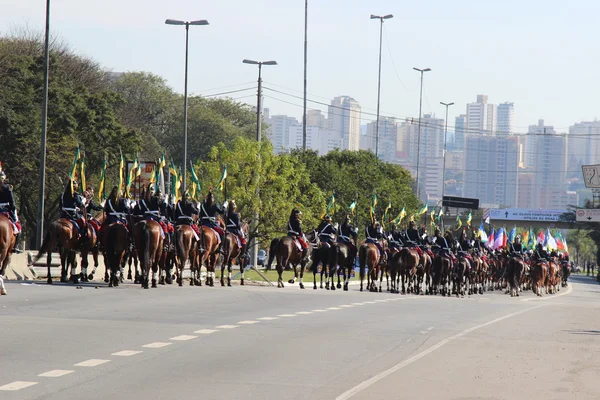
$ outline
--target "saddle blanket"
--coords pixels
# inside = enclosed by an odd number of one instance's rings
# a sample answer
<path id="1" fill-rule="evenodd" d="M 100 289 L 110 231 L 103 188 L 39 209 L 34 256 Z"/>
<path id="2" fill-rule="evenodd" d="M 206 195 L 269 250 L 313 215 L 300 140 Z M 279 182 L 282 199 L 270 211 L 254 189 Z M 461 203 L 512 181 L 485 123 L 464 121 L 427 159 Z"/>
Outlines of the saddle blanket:
<path id="1" fill-rule="evenodd" d="M 219 244 L 221 243 L 221 239 L 219 234 L 218 231 L 211 227 L 209 227 L 215 234 L 217 238 Z"/>
<path id="2" fill-rule="evenodd" d="M 6 216 L 8 218 L 12 225 L 14 234 L 17 235 L 21 230 L 21 226 L 20 222 L 15 223 L 12 219 L 10 213 L 6 212 L 2 212 L 1 214 Z"/>
<path id="3" fill-rule="evenodd" d="M 300 242 L 297 238 L 294 238 L 293 241 L 296 246 L 299 252 L 300 251 L 301 253 L 302 249 L 302 246 Z"/>

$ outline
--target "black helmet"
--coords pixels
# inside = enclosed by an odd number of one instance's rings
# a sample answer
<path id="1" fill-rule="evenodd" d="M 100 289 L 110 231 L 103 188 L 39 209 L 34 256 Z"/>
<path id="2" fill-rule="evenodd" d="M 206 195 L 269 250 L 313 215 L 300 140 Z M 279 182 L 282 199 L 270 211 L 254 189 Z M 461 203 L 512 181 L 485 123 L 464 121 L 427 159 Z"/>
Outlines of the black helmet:
<path id="1" fill-rule="evenodd" d="M 323 219 L 325 221 L 331 223 L 332 221 L 332 217 L 329 215 L 325 215 Z"/>

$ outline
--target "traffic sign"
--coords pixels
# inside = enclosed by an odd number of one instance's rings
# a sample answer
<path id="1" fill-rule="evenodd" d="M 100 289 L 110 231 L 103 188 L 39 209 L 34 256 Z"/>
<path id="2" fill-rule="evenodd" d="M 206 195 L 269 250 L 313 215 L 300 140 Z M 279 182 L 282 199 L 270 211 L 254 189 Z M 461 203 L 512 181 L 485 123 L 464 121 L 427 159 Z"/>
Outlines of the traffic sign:
<path id="1" fill-rule="evenodd" d="M 442 206 L 447 207 L 465 208 L 469 209 L 473 209 L 475 210 L 479 208 L 479 199 L 448 196 L 443 196 Z"/>
<path id="2" fill-rule="evenodd" d="M 505 208 L 507 209 L 491 209 L 489 215 L 491 220 L 503 220 L 526 221 L 555 222 L 559 221 L 561 215 L 567 212 L 567 210 L 539 209 Z"/>
<path id="3" fill-rule="evenodd" d="M 578 209 L 576 212 L 576 221 L 579 222 L 600 222 L 600 209 Z"/>
<path id="4" fill-rule="evenodd" d="M 582 170 L 584 182 L 586 188 L 600 188 L 600 163 L 595 165 L 583 165 Z"/>

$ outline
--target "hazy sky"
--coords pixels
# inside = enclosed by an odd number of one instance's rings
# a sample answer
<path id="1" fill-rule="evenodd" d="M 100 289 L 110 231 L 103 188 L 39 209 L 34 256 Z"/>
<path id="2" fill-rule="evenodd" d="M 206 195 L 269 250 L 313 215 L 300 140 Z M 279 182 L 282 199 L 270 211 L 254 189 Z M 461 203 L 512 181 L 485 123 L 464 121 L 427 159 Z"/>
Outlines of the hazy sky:
<path id="1" fill-rule="evenodd" d="M 337 95 L 350 95 L 359 101 L 365 113 L 376 109 L 379 22 L 369 19 L 370 14 L 394 14 L 394 18 L 384 23 L 381 114 L 399 117 L 418 116 L 419 74 L 411 67 L 432 68 L 425 76 L 423 113 L 432 112 L 443 118 L 444 110 L 439 101 L 457 103 L 450 110 L 450 116 L 465 112 L 465 103 L 474 101 L 478 93 L 488 94 L 490 103 L 515 102 L 516 132 L 523 132 L 540 118 L 564 132 L 574 122 L 599 117 L 596 94 L 600 92 L 598 40 L 600 2 L 583 0 L 477 0 L 428 0 L 407 2 L 396 0 L 309 0 L 309 50 L 308 89 L 309 99 L 325 102 Z M 276 59 L 280 65 L 262 69 L 265 86 L 302 97 L 304 5 L 303 0 L 216 0 L 212 2 L 185 0 L 51 0 L 51 32 L 66 40 L 79 53 L 92 57 L 109 69 L 116 71 L 148 71 L 165 77 L 174 90 L 183 91 L 184 28 L 164 25 L 164 19 L 208 19 L 211 25 L 190 27 L 190 63 L 189 92 L 206 94 L 255 87 L 258 68 L 240 63 L 244 57 L 259 60 Z M 42 31 L 44 26 L 45 0 L 1 0 L 0 27 L 3 34 L 24 25 Z M 301 99 L 266 91 L 265 102 L 271 113 L 301 116 Z M 250 96 L 240 100 L 255 104 L 255 90 L 230 94 L 234 97 Z M 375 117 L 364 115 L 364 124 Z M 309 103 L 310 108 L 325 108 Z"/>

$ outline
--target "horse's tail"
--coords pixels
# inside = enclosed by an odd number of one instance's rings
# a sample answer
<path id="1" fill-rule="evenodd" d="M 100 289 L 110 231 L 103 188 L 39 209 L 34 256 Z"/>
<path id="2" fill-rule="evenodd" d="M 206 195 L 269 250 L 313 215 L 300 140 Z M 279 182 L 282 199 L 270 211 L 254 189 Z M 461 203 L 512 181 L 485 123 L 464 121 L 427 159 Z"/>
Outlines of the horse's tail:
<path id="1" fill-rule="evenodd" d="M 272 269 L 271 268 L 272 263 L 276 253 L 277 248 L 281 240 L 280 238 L 276 238 L 271 241 L 269 251 L 269 257 L 267 267 L 268 270 Z"/>
<path id="2" fill-rule="evenodd" d="M 367 257 L 368 250 L 368 246 L 361 246 L 359 249 L 359 268 L 361 280 L 362 280 L 365 274 L 366 261 Z"/>
<path id="3" fill-rule="evenodd" d="M 186 253 L 184 247 L 184 237 L 183 230 L 177 230 L 176 232 L 177 236 L 176 238 L 177 250 L 177 254 L 179 259 L 182 264 L 185 262 L 186 258 Z"/>
<path id="4" fill-rule="evenodd" d="M 109 228 L 106 233 L 107 237 L 106 244 L 106 254 L 108 258 L 108 260 L 109 268 L 113 271 L 114 271 L 119 268 L 120 268 L 120 265 L 115 266 L 116 261 L 117 263 L 117 258 L 115 252 L 115 250 L 116 240 L 111 240 L 109 233 L 112 230 Z"/>
<path id="5" fill-rule="evenodd" d="M 56 226 L 56 222 L 53 222 L 47 231 L 38 254 L 34 257 L 33 262 L 37 262 L 44 254 L 51 252 L 55 244 L 57 239 L 55 231 Z"/>
<path id="6" fill-rule="evenodd" d="M 146 267 L 148 270 L 151 264 L 150 257 L 151 235 L 151 231 L 149 228 L 148 224 L 145 220 L 142 226 L 141 240 L 140 242 L 141 248 L 138 249 L 138 255 L 143 255 L 143 266 L 142 264 L 143 271 L 146 271 Z"/>

